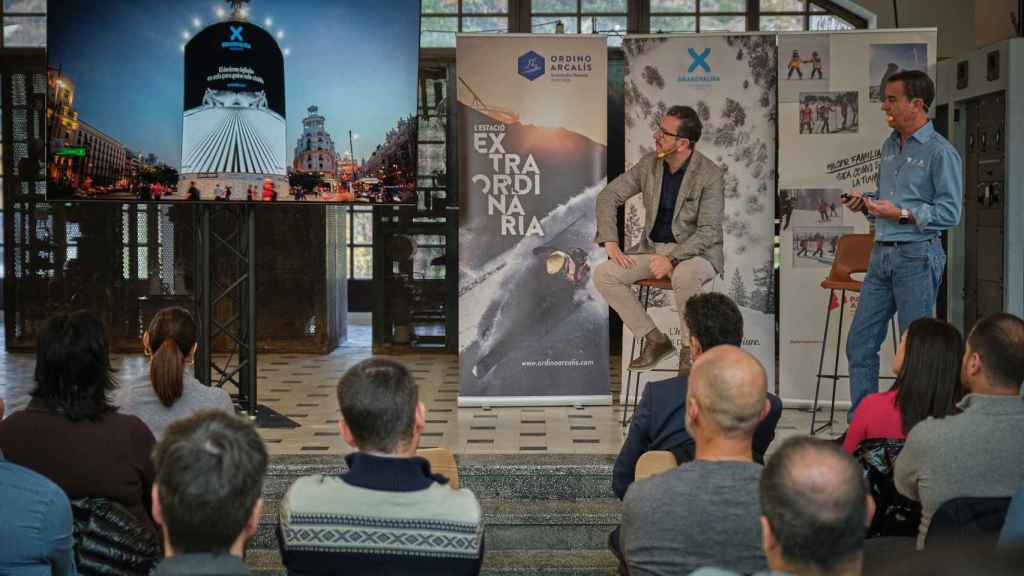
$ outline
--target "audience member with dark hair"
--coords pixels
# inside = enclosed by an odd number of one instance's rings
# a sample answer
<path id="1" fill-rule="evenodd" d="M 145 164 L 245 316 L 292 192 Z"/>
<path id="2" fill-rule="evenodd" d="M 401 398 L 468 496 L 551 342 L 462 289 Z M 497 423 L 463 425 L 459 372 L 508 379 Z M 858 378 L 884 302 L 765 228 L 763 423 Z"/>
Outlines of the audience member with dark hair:
<path id="1" fill-rule="evenodd" d="M 73 550 L 72 512 L 68 499 L 62 490 L 47 478 L 31 470 L 7 461 L 0 454 L 0 553 L 0 574 L 73 576 L 76 572 Z"/>
<path id="2" fill-rule="evenodd" d="M 483 552 L 482 512 L 474 495 L 467 489 L 452 490 L 444 477 L 432 474 L 428 461 L 415 455 L 425 421 L 425 407 L 418 399 L 418 388 L 409 370 L 399 363 L 384 359 L 367 359 L 351 367 L 341 378 L 336 389 L 342 417 L 338 424 L 344 440 L 358 451 L 347 456 L 348 471 L 338 476 L 317 475 L 300 478 L 289 489 L 281 502 L 279 536 L 284 566 L 293 574 L 479 574 Z M 372 537 L 375 544 L 367 547 L 366 543 Z"/>
<path id="3" fill-rule="evenodd" d="M 161 527 L 166 558 L 156 568 L 153 576 L 200 575 L 246 575 L 250 573 L 242 560 L 245 542 L 255 534 L 259 524 L 263 503 L 261 496 L 264 477 L 268 466 L 268 456 L 264 443 L 253 425 L 244 420 L 217 410 L 206 410 L 172 423 L 152 454 L 157 473 L 152 495 L 154 516 Z"/>
<path id="4" fill-rule="evenodd" d="M 784 441 L 768 461 L 760 478 L 761 531 L 763 547 L 771 574 L 801 576 L 856 576 L 861 575 L 866 528 L 874 511 L 872 500 L 865 487 L 860 465 L 831 442 L 799 435 Z M 725 576 L 731 573 L 712 568 L 695 571 L 692 576 Z"/>
<path id="5" fill-rule="evenodd" d="M 62 488 L 70 500 L 88 497 L 109 499 L 126 508 L 143 525 L 155 530 L 150 514 L 150 493 L 154 472 L 149 455 L 156 441 L 147 426 L 135 416 L 119 414 L 108 398 L 116 387 L 109 360 L 106 333 L 100 320 L 86 310 L 52 317 L 45 322 L 37 343 L 35 375 L 36 386 L 27 407 L 0 422 L 0 449 L 10 461 L 38 472 Z"/>
<path id="6" fill-rule="evenodd" d="M 960 333 L 953 325 L 938 319 L 924 317 L 912 322 L 902 336 L 892 366 L 896 381 L 889 391 L 872 394 L 864 398 L 856 411 L 844 439 L 843 448 L 852 455 L 862 440 L 877 438 L 903 439 L 915 425 L 929 417 L 942 418 L 957 412 L 956 406 L 963 396 L 963 389 L 960 380 L 960 367 L 964 346 Z"/>
<path id="7" fill-rule="evenodd" d="M 629 574 L 633 576 L 683 574 L 704 566 L 718 566 L 745 574 L 766 568 L 765 556 L 760 546 L 759 511 L 757 489 L 762 467 L 753 462 L 751 444 L 755 428 L 770 408 L 766 393 L 766 373 L 760 363 L 751 355 L 734 346 L 722 345 L 703 353 L 694 364 L 690 376 L 685 414 L 686 428 L 696 442 L 696 459 L 674 469 L 636 482 L 629 488 L 624 500 L 621 533 L 622 547 Z"/>
<path id="8" fill-rule="evenodd" d="M 122 413 L 136 415 L 146 423 L 157 439 L 161 437 L 166 427 L 172 422 L 204 409 L 218 409 L 234 415 L 234 408 L 229 394 L 222 389 L 204 385 L 195 379 L 189 366 L 193 364 L 198 347 L 196 322 L 185 308 L 171 307 L 160 311 L 155 315 L 143 337 L 143 345 L 150 362 L 148 373 L 131 382 L 123 383 L 115 399 Z"/>
<path id="9" fill-rule="evenodd" d="M 627 489 L 634 479 L 637 460 L 646 452 L 652 450 L 668 450 L 674 454 L 679 464 L 693 460 L 695 447 L 694 440 L 685 429 L 684 406 L 687 394 L 688 375 L 680 375 L 661 381 L 647 383 L 635 410 L 627 437 L 615 461 L 613 472 L 613 489 L 617 497 L 623 498 Z M 684 315 L 689 334 L 689 348 L 694 359 L 716 346 L 723 344 L 741 347 L 743 336 L 743 317 L 737 305 L 727 296 L 720 293 L 711 292 L 694 295 L 687 300 Z M 754 460 L 760 463 L 775 435 L 775 430 L 782 413 L 782 402 L 777 396 L 768 393 L 771 409 L 755 430 L 752 447 Z"/>
<path id="10" fill-rule="evenodd" d="M 807 437 L 794 437 L 784 442 L 766 465 L 760 481 L 761 521 L 763 545 L 771 570 L 801 576 L 860 575 L 866 529 L 874 510 L 872 500 L 866 490 L 860 465 L 832 443 Z"/>
<path id="11" fill-rule="evenodd" d="M 927 418 L 912 429 L 895 464 L 895 481 L 897 489 L 907 497 L 922 502 L 922 515 L 917 547 L 923 549 L 932 515 L 944 502 L 960 497 L 1011 497 L 1024 482 L 1024 446 L 1021 441 L 1021 432 L 1024 428 L 1024 402 L 1019 395 L 1024 378 L 1024 321 L 1008 313 L 998 313 L 980 320 L 968 336 L 961 367 L 961 379 L 968 393 L 958 405 L 962 413 L 941 419 Z"/>

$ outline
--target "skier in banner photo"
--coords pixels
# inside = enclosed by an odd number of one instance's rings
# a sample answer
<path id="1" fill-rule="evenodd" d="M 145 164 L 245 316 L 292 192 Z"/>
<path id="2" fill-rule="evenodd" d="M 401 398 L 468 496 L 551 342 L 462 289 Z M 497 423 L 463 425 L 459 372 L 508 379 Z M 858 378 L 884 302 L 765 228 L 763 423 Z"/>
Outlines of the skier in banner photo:
<path id="1" fill-rule="evenodd" d="M 798 74 L 798 78 L 802 81 L 802 71 L 801 66 L 803 62 L 798 50 L 793 50 L 792 55 L 788 63 L 788 67 L 787 80 L 791 78 L 794 71 Z"/>
<path id="2" fill-rule="evenodd" d="M 799 250 L 795 256 L 803 256 L 807 254 L 808 250 L 808 241 L 807 237 L 801 237 L 798 241 Z"/>
<path id="3" fill-rule="evenodd" d="M 804 133 L 806 128 L 806 133 L 813 133 L 813 111 L 811 106 L 807 104 L 802 104 L 800 111 L 800 124 L 799 133 Z"/>
<path id="4" fill-rule="evenodd" d="M 492 371 L 510 358 L 517 358 L 516 353 L 528 348 L 539 337 L 543 338 L 555 331 L 569 318 L 577 313 L 583 302 L 590 299 L 588 287 L 590 268 L 587 262 L 588 252 L 578 246 L 569 246 L 581 240 L 573 237 L 575 231 L 567 230 L 553 236 L 550 243 L 532 249 L 531 256 L 520 269 L 517 279 L 508 284 L 529 286 L 529 290 L 511 290 L 505 297 L 493 300 L 482 315 L 477 334 L 479 345 L 471 370 L 473 375 L 481 381 L 489 381 L 493 378 Z"/>
<path id="5" fill-rule="evenodd" d="M 812 257 L 819 257 L 824 256 L 824 236 L 818 235 L 815 240 L 816 244 L 816 251 L 812 255 Z"/>
<path id="6" fill-rule="evenodd" d="M 629 364 L 631 369 L 649 369 L 675 351 L 671 340 L 658 329 L 633 292 L 633 284 L 643 279 L 670 278 L 680 319 L 679 371 L 688 374 L 690 363 L 688 332 L 682 318 L 685 303 L 691 295 L 705 290 L 712 280 L 724 270 L 723 233 L 724 205 L 723 170 L 696 149 L 702 133 L 702 123 L 696 111 L 688 106 L 672 106 L 661 119 L 654 135 L 655 150 L 645 155 L 632 167 L 607 185 L 597 196 L 597 231 L 595 242 L 605 248 L 609 260 L 594 268 L 594 286 L 623 320 L 635 337 L 644 339 L 641 354 Z M 636 195 L 641 195 L 646 215 L 643 233 L 637 245 L 627 247 L 628 255 L 619 247 L 617 227 L 617 208 Z"/>
<path id="7" fill-rule="evenodd" d="M 813 51 L 811 60 L 804 61 L 804 63 L 812 63 L 812 71 L 809 78 L 814 79 L 816 73 L 819 79 L 823 79 L 823 64 L 822 59 L 817 51 Z"/>
<path id="8" fill-rule="evenodd" d="M 780 208 L 783 221 L 783 225 L 782 229 L 783 231 L 789 228 L 790 222 L 794 208 L 794 199 L 788 191 L 784 190 L 780 192 Z"/>
<path id="9" fill-rule="evenodd" d="M 818 116 L 822 123 L 822 128 L 821 132 L 826 134 L 831 133 L 830 124 L 829 126 L 830 115 L 833 109 L 827 101 L 818 106 Z"/>

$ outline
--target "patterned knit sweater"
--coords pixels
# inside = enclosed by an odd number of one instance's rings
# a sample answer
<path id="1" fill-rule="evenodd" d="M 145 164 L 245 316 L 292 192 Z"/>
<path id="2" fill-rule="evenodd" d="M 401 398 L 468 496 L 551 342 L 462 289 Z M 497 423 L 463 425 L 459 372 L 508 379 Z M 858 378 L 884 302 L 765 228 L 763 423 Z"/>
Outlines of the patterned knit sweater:
<path id="1" fill-rule="evenodd" d="M 467 489 L 452 490 L 444 477 L 431 475 L 429 463 L 421 458 L 390 458 L 355 452 L 347 457 L 349 471 L 339 476 L 317 475 L 302 477 L 291 486 L 281 502 L 278 533 L 283 561 L 290 575 L 358 574 L 478 574 L 483 554 L 483 527 L 480 507 L 474 495 Z"/>

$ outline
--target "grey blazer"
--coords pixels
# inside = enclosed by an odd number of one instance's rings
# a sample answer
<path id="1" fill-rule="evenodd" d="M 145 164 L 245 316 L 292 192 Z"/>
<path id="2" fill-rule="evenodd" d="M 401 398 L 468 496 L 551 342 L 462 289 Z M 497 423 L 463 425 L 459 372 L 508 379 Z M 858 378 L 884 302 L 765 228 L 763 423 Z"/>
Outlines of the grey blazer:
<path id="1" fill-rule="evenodd" d="M 723 234 L 724 202 L 723 181 L 724 171 L 695 149 L 682 182 L 675 207 L 672 231 L 678 243 L 672 253 L 673 259 L 684 260 L 701 255 L 711 263 L 717 274 L 724 271 Z M 643 156 L 636 164 L 607 185 L 597 196 L 597 226 L 596 243 L 617 242 L 616 209 L 636 194 L 642 194 L 646 213 L 644 232 L 638 244 L 626 247 L 625 251 L 631 253 L 654 253 L 653 247 L 649 239 L 655 220 L 660 200 L 664 161 L 658 159 L 654 151 Z"/>

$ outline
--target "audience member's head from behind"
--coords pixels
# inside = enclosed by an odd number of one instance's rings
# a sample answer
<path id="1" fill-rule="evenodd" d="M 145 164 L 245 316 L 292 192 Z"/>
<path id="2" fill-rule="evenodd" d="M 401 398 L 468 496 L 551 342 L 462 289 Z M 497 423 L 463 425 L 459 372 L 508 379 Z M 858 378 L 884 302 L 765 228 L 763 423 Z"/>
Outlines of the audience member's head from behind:
<path id="1" fill-rule="evenodd" d="M 685 422 L 687 431 L 695 439 L 697 460 L 752 460 L 751 445 L 755 429 L 770 407 L 767 397 L 767 382 L 765 370 L 755 357 L 735 346 L 719 345 L 704 353 L 696 360 L 691 371 L 687 391 Z"/>
<path id="2" fill-rule="evenodd" d="M 1024 320 L 1008 313 L 997 313 L 980 320 L 974 327 L 968 337 L 961 367 L 961 378 L 968 393 L 990 395 L 1002 395 L 1019 394 L 1024 380 Z"/>
<path id="3" fill-rule="evenodd" d="M 153 516 L 162 527 L 166 556 L 193 553 L 231 554 L 241 557 L 245 542 L 256 532 L 262 509 L 262 485 L 268 462 L 268 455 L 263 442 L 253 425 L 245 420 L 211 409 L 172 423 L 154 450 L 153 458 L 157 473 L 153 489 Z"/>
<path id="4" fill-rule="evenodd" d="M 874 505 L 865 487 L 862 467 L 832 442 L 801 436 L 787 439 L 770 458 L 761 475 L 760 484 L 762 543 L 771 570 L 803 576 L 860 574 L 866 528 L 874 511 Z"/>
<path id="5" fill-rule="evenodd" d="M 941 418 L 956 413 L 956 406 L 964 394 L 960 379 L 960 365 L 964 350 L 963 340 L 959 331 L 949 323 L 935 318 L 921 318 L 912 322 L 902 336 L 892 365 L 895 376 L 896 403 L 901 413 L 904 434 L 908 434 L 915 425 L 929 417 Z"/>
<path id="6" fill-rule="evenodd" d="M 713 347 L 723 344 L 740 347 L 743 339 L 743 317 L 737 305 L 726 295 L 714 291 L 690 296 L 685 305 L 684 318 L 689 334 L 689 344 L 693 360 Z"/>
<path id="7" fill-rule="evenodd" d="M 342 417 L 339 423 L 342 436 L 348 444 L 363 452 L 410 457 L 415 455 L 425 423 L 425 408 L 418 398 L 418 388 L 409 370 L 400 363 L 386 359 L 372 358 L 360 362 L 347 370 L 338 383 L 337 394 Z"/>
<path id="8" fill-rule="evenodd" d="M 185 308 L 171 307 L 160 310 L 153 318 L 143 336 L 143 343 L 146 353 L 150 358 L 150 380 L 155 392 L 163 405 L 169 407 L 182 396 L 185 365 L 193 361 L 198 347 L 197 338 L 197 326 L 192 316 Z"/>
<path id="9" fill-rule="evenodd" d="M 43 325 L 38 338 L 36 356 L 35 379 L 36 386 L 31 395 L 36 399 L 43 401 L 50 412 L 61 414 L 72 421 L 87 420 L 98 420 L 104 414 L 116 410 L 109 397 L 117 385 L 110 365 L 108 343 L 103 323 L 91 313 L 83 310 L 67 314 L 58 314 L 47 319 Z"/>

